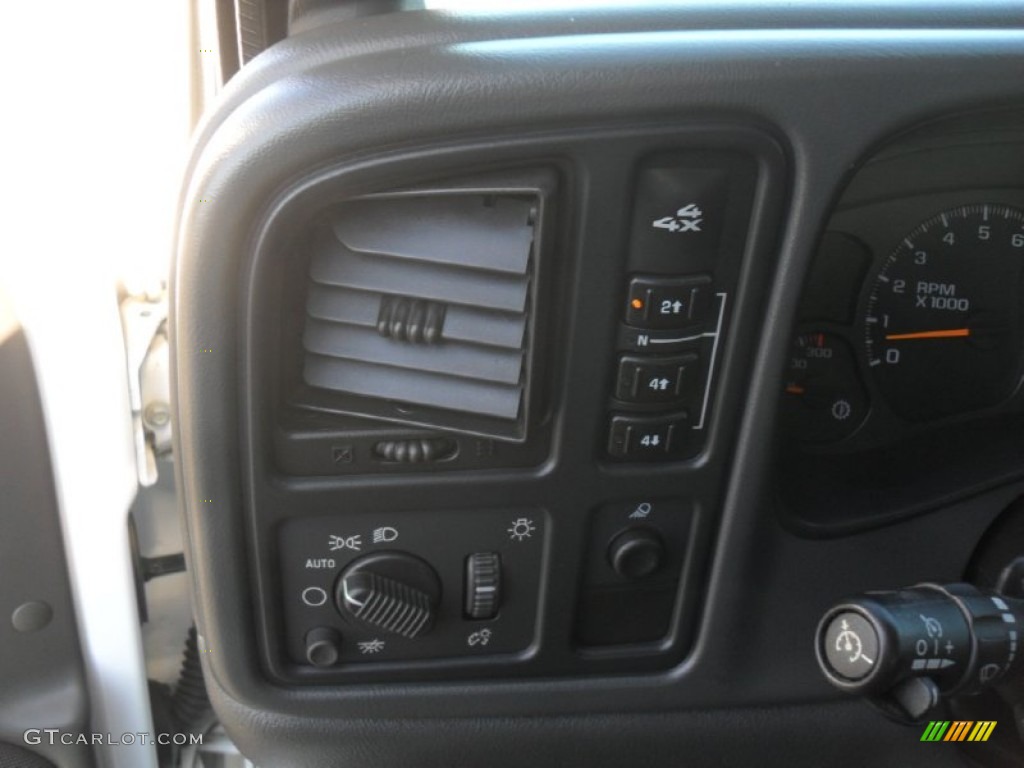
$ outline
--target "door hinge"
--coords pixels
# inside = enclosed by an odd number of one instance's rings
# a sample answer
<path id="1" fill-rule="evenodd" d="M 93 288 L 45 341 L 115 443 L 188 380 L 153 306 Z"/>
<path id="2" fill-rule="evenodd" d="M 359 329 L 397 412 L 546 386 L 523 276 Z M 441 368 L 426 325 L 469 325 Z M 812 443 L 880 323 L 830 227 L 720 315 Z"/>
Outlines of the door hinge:
<path id="1" fill-rule="evenodd" d="M 169 346 L 167 332 L 168 301 L 165 287 L 157 293 L 126 296 L 120 306 L 125 343 L 138 479 L 141 486 L 148 487 L 154 484 L 158 477 L 157 458 L 172 455 L 172 420 L 170 402 Z"/>

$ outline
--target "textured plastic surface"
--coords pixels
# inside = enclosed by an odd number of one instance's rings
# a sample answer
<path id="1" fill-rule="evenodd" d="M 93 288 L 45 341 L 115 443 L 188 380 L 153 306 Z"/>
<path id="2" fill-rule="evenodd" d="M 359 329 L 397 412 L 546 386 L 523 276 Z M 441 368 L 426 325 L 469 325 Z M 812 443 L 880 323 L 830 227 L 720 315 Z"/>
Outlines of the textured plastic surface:
<path id="1" fill-rule="evenodd" d="M 8 744 L 0 743 L 0 768 L 55 768 L 55 764 L 43 758 L 36 753 L 30 752 L 23 748 Z"/>
<path id="2" fill-rule="evenodd" d="M 765 483 L 779 380 L 802 278 L 829 206 L 853 165 L 888 133 L 939 112 L 1020 97 L 1024 41 L 1016 3 L 851 4 L 725 4 L 498 16 L 426 14 L 363 20 L 354 28 L 320 28 L 270 51 L 235 83 L 200 138 L 184 195 L 175 292 L 176 390 L 183 486 L 191 531 L 197 595 L 216 707 L 243 749 L 267 764 L 492 765 L 630 764 L 642 748 L 645 765 L 677 765 L 682 753 L 698 764 L 811 764 L 908 766 L 958 764 L 953 751 L 922 751 L 918 734 L 894 726 L 858 704 L 834 704 L 813 659 L 813 624 L 836 595 L 924 578 L 956 580 L 979 532 L 1016 491 L 1010 487 L 890 528 L 826 542 L 802 540 L 779 527 L 766 500 Z M 247 450 L 254 426 L 235 401 L 252 369 L 241 369 L 245 293 L 256 279 L 245 256 L 255 220 L 302 170 L 343 162 L 350 171 L 395 148 L 428 153 L 437 172 L 454 140 L 560 131 L 586 135 L 596 127 L 659 121 L 678 137 L 687 125 L 727 115 L 772 125 L 791 150 L 793 185 L 773 194 L 791 205 L 777 259 L 750 260 L 733 319 L 738 332 L 724 348 L 718 412 L 704 461 L 720 469 L 721 503 L 698 513 L 698 536 L 713 563 L 693 652 L 678 668 L 656 675 L 599 674 L 585 680 L 481 681 L 280 689 L 265 680 L 265 660 L 251 641 L 257 625 L 242 530 L 251 513 L 244 505 L 242 465 L 265 466 L 264 455 Z M 456 490 L 466 508 L 521 496 L 525 487 L 549 494 L 557 506 L 556 568 L 568 578 L 576 575 L 572 533 L 593 498 L 613 496 L 642 470 L 626 466 L 602 481 L 582 468 L 558 475 L 559 453 L 542 473 L 483 473 L 472 482 L 434 477 L 429 483 L 351 483 L 343 503 L 443 503 Z M 621 290 L 583 270 L 572 275 L 579 316 L 559 337 L 575 376 L 609 377 L 612 357 L 592 340 L 611 338 Z M 601 210 L 576 221 L 595 266 L 615 259 L 628 216 L 612 196 Z M 581 391 L 566 400 L 559 450 L 598 443 L 593 408 L 603 398 Z M 678 493 L 683 472 L 669 467 L 643 470 L 657 492 Z M 340 504 L 337 494 L 310 483 L 302 491 L 307 502 L 326 513 Z M 612 174 L 591 180 L 590 190 L 629 190 L 629 179 Z M 493 158 L 494 142 L 482 141 L 475 159 Z M 686 491 L 708 493 L 707 483 L 688 477 Z M 199 357 L 191 350 L 213 345 L 223 353 Z M 550 631 L 567 632 L 568 624 L 555 615 Z"/>

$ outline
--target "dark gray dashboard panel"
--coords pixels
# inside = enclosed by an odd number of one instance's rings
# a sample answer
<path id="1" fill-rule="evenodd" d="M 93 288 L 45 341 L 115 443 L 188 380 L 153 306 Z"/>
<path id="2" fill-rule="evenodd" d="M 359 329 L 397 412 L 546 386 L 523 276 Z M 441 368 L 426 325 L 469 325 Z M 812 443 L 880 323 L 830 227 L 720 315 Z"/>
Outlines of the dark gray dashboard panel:
<path id="1" fill-rule="evenodd" d="M 739 404 L 735 370 L 725 379 L 726 359 L 748 360 L 766 275 L 774 261 L 772 229 L 784 191 L 778 146 L 761 132 L 730 126 L 681 124 L 612 130 L 567 130 L 444 150 L 436 148 L 329 171 L 270 215 L 256 246 L 243 336 L 248 346 L 242 411 L 255 414 L 242 438 L 247 450 L 248 516 L 260 593 L 263 661 L 272 678 L 286 682 L 356 683 L 419 679 L 447 680 L 649 671 L 675 665 L 692 642 L 715 520 L 707 511 L 720 507 L 726 458 Z M 543 453 L 523 466 L 499 445 L 490 472 L 466 473 L 444 465 L 414 479 L 391 467 L 387 483 L 358 476 L 366 459 L 353 459 L 347 479 L 278 474 L 266 448 L 266 425 L 275 400 L 274 379 L 289 366 L 291 289 L 279 287 L 305 275 L 301 246 L 289 247 L 289 211 L 314 211 L 322 199 L 351 193 L 382 177 L 405 177 L 528 161 L 539 156 L 557 158 L 562 184 L 560 233 L 548 257 L 554 262 L 550 290 L 538 283 L 538 310 L 550 316 L 549 332 L 535 331 L 548 367 L 542 384 L 550 402 L 527 436 Z M 497 546 L 487 530 L 505 536 L 520 516 L 501 511 L 511 503 L 539 526 L 533 542 L 548 552 L 528 578 L 540 580 L 540 599 L 533 598 L 538 641 L 517 658 L 500 657 L 501 639 L 535 621 L 523 612 L 514 630 L 503 617 L 485 627 L 472 626 L 442 599 L 439 629 L 401 654 L 414 663 L 434 656 L 438 662 L 403 669 L 397 658 L 378 667 L 398 646 L 392 642 L 383 653 L 354 658 L 343 646 L 341 668 L 304 669 L 295 650 L 315 625 L 342 633 L 344 646 L 381 640 L 346 621 L 329 601 L 302 609 L 300 583 L 276 579 L 273 565 L 279 561 L 283 575 L 298 563 L 327 561 L 315 572 L 305 568 L 309 587 L 334 583 L 347 562 L 333 553 L 326 528 L 302 544 L 275 534 L 306 516 L 333 517 L 334 535 L 360 535 L 361 555 L 380 548 L 354 518 L 359 509 L 378 513 L 377 526 L 388 526 L 387 516 L 410 514 L 409 525 L 449 525 L 446 551 L 395 546 L 424 559 L 442 575 L 442 593 L 462 588 L 452 570 L 463 555 Z M 677 418 L 661 404 L 619 402 L 604 383 L 615 373 L 616 345 L 633 338 L 641 360 L 662 359 L 640 343 L 640 334 L 651 348 L 664 339 L 698 357 L 693 394 L 683 393 L 687 418 L 671 432 L 683 451 L 636 458 L 612 455 L 610 441 L 620 433 L 609 424 Z M 583 573 L 583 541 L 590 516 L 611 502 L 618 503 L 605 542 L 630 523 L 629 515 L 645 505 L 641 524 L 672 545 L 665 567 L 650 579 L 635 582 Z M 682 193 L 700 201 L 706 239 L 677 254 L 682 225 L 674 232 L 653 227 L 665 214 L 663 202 L 638 206 L 642 230 L 663 236 L 639 248 L 617 246 L 633 212 L 631 174 L 650 160 L 658 170 L 701 168 L 701 173 L 670 172 L 669 178 L 701 180 L 700 189 L 670 189 L 670 201 Z M 638 272 L 657 285 L 677 286 L 681 271 L 684 285 L 705 296 L 706 319 L 698 326 L 627 331 L 621 309 Z M 468 638 L 481 627 L 495 633 L 493 655 L 468 644 Z M 632 622 L 641 604 L 653 618 L 643 630 L 624 635 L 615 625 Z M 457 525 L 449 511 L 493 522 L 484 528 Z M 449 635 L 443 660 L 428 650 L 439 634 Z M 604 560 L 604 542 L 594 542 L 589 557 Z M 727 203 L 714 201 L 704 185 L 709 179 Z M 539 525 L 541 512 L 557 521 L 553 527 Z M 282 660 L 281 633 L 293 652 Z M 549 449 L 543 436 L 547 430 L 559 436 Z M 510 578 L 519 569 L 506 558 Z M 460 650 L 454 642 L 459 632 L 465 639 Z M 693 517 L 693 537 L 683 532 Z M 664 154 L 668 147 L 690 150 Z"/>
<path id="2" fill-rule="evenodd" d="M 1007 487 L 894 527 L 823 542 L 801 539 L 780 528 L 764 491 L 781 368 L 804 272 L 832 203 L 859 160 L 890 133 L 933 115 L 1024 98 L 1024 36 L 1018 4 L 873 5 L 772 7 L 744 5 L 460 18 L 420 13 L 319 29 L 278 45 L 234 82 L 198 142 L 183 195 L 173 302 L 179 473 L 185 497 L 204 658 L 218 710 L 239 745 L 259 760 L 296 765 L 367 764 L 442 765 L 465 758 L 465 764 L 620 764 L 646 743 L 645 765 L 676 764 L 685 746 L 700 743 L 703 763 L 744 762 L 789 765 L 821 759 L 817 746 L 804 755 L 784 735 L 810 743 L 807 733 L 818 733 L 836 764 L 934 765 L 953 754 L 921 753 L 916 731 L 893 728 L 854 704 L 827 703 L 833 696 L 815 667 L 810 641 L 820 612 L 835 598 L 861 589 L 959 577 L 982 530 L 1020 490 Z M 257 607 L 273 597 L 253 590 L 244 535 L 250 489 L 243 484 L 245 414 L 239 411 L 241 322 L 254 225 L 289 186 L 312 171 L 411 149 L 581 126 L 631 126 L 725 122 L 769 126 L 789 149 L 793 187 L 775 277 L 762 277 L 770 301 L 737 307 L 735 323 L 762 326 L 762 334 L 738 341 L 724 361 L 723 387 L 747 399 L 724 502 L 714 511 L 718 532 L 697 640 L 685 662 L 666 673 L 553 680 L 298 688 L 268 683 L 255 642 Z M 776 733 L 777 741 L 737 738 L 736 733 Z M 878 726 L 869 748 L 853 731 Z"/>

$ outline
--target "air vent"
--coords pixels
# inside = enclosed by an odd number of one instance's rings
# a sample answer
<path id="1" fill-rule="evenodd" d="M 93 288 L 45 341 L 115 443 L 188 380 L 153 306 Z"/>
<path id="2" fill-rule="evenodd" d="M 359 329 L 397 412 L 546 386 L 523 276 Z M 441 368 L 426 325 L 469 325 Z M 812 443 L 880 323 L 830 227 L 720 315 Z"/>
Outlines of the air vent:
<path id="1" fill-rule="evenodd" d="M 535 232 L 539 198 L 506 194 L 435 193 L 369 197 L 350 201 L 337 208 L 314 242 L 306 307 L 304 379 L 309 386 L 340 395 L 333 403 L 350 414 L 517 439 L 524 438 L 533 300 Z"/>

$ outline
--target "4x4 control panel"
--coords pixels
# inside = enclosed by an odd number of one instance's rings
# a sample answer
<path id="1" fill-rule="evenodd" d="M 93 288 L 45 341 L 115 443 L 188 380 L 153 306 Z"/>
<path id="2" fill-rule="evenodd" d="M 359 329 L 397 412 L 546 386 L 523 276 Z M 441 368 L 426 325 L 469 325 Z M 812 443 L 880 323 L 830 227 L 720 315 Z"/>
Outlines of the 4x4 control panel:
<path id="1" fill-rule="evenodd" d="M 616 343 L 606 454 L 614 459 L 630 461 L 659 461 L 685 459 L 697 454 L 703 446 L 714 383 L 715 365 L 723 335 L 728 297 L 735 280 L 744 245 L 753 178 L 731 154 L 695 153 L 655 158 L 639 171 L 627 264 L 624 307 Z"/>

